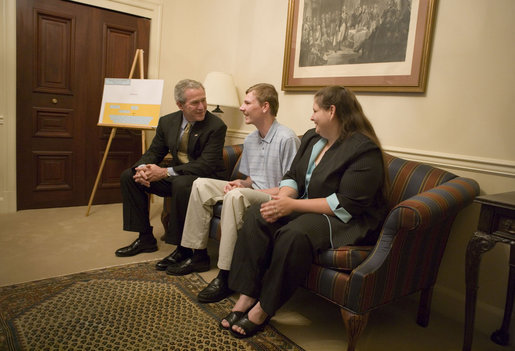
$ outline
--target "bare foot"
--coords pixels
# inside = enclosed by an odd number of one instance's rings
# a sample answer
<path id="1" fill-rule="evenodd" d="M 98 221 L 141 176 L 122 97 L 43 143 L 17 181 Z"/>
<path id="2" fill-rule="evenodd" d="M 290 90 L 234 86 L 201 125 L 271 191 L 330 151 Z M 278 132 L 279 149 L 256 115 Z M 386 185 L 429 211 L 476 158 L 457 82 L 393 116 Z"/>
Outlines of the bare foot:
<path id="1" fill-rule="evenodd" d="M 255 304 L 256 300 L 255 298 L 250 297 L 246 295 L 241 294 L 239 298 L 233 307 L 231 311 L 236 312 L 244 312 L 248 310 Z M 224 328 L 230 328 L 230 325 L 228 321 L 224 318 L 225 319 L 222 319 L 221 323 Z"/>

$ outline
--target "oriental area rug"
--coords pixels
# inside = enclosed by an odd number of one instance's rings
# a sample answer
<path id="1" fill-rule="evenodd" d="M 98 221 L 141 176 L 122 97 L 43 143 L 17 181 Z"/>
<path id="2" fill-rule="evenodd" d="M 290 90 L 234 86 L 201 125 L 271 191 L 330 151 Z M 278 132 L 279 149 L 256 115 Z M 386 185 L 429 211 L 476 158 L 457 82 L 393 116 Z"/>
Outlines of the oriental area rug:
<path id="1" fill-rule="evenodd" d="M 0 350 L 175 350 L 179 351 L 264 350 L 282 350 L 303 351 L 300 347 L 269 325 L 254 337 L 240 340 L 233 337 L 229 332 L 218 327 L 218 321 L 229 312 L 235 302 L 230 298 L 217 303 L 201 304 L 196 301 L 196 296 L 201 289 L 206 286 L 206 282 L 196 273 L 181 277 L 171 276 L 154 271 L 155 261 L 103 269 L 32 282 L 0 287 Z"/>

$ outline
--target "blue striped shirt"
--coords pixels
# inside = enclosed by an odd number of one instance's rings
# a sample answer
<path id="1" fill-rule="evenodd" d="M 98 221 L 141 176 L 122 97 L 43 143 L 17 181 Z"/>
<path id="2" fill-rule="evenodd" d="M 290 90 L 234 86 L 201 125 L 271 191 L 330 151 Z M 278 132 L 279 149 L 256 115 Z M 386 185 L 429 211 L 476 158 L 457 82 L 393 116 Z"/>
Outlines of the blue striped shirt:
<path id="1" fill-rule="evenodd" d="M 254 131 L 245 138 L 242 157 L 238 171 L 252 178 L 252 187 L 255 189 L 264 189 L 273 188 L 278 186 L 283 176 L 289 169 L 300 144 L 300 140 L 291 129 L 274 121 L 265 137 L 261 137 L 258 130 Z"/>

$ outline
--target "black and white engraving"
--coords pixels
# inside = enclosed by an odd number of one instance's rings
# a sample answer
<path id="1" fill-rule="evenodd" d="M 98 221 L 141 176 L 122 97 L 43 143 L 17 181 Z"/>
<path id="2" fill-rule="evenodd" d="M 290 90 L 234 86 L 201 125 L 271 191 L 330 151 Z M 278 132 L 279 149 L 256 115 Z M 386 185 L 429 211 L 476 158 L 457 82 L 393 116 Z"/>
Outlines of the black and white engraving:
<path id="1" fill-rule="evenodd" d="M 412 0 L 305 0 L 302 19 L 301 42 L 299 56 L 299 67 L 351 64 L 370 63 L 405 62 L 409 30 Z"/>

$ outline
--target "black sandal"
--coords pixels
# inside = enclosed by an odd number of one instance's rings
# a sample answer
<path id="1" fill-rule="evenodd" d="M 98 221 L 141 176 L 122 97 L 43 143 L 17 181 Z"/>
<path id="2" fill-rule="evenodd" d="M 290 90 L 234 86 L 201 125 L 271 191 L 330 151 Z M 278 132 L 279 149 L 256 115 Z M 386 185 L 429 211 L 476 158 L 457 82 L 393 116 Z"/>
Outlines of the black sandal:
<path id="1" fill-rule="evenodd" d="M 222 319 L 219 323 L 220 328 L 227 330 L 231 330 L 234 323 L 235 323 L 241 319 L 246 313 L 247 312 L 237 311 L 231 311 L 227 316 Z M 225 327 L 222 323 L 223 320 L 225 320 L 229 323 L 229 327 Z"/>
<path id="2" fill-rule="evenodd" d="M 230 330 L 234 337 L 241 339 L 246 338 L 252 337 L 260 331 L 263 330 L 266 325 L 270 321 L 270 316 L 267 317 L 263 323 L 258 325 L 254 323 L 248 319 L 248 312 L 244 316 L 233 324 L 241 328 L 246 334 L 240 334 L 239 332 L 232 330 L 232 325 Z"/>
<path id="3" fill-rule="evenodd" d="M 219 323 L 220 328 L 227 330 L 231 330 L 233 325 L 239 320 L 243 318 L 257 303 L 259 301 L 257 300 L 245 311 L 231 311 L 227 316 L 222 319 Z M 228 321 L 229 325 L 228 329 L 222 325 L 222 322 L 224 319 Z"/>

